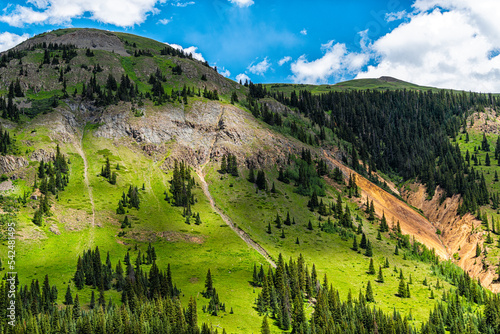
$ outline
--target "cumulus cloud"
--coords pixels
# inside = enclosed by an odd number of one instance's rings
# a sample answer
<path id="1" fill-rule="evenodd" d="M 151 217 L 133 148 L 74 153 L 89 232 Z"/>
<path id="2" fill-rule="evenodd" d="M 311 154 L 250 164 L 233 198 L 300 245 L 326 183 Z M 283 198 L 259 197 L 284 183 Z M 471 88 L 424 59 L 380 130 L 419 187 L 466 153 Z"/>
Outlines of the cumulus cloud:
<path id="1" fill-rule="evenodd" d="M 493 0 L 417 0 L 413 5 L 414 12 L 408 15 L 408 20 L 384 36 L 375 41 L 369 46 L 376 58 L 376 65 L 369 66 L 364 72 L 358 74 L 357 78 L 376 77 L 386 75 L 423 85 L 478 91 L 500 92 L 500 86 L 500 22 L 495 15 L 490 14 L 500 12 L 500 2 Z"/>
<path id="2" fill-rule="evenodd" d="M 286 56 L 284 57 L 278 61 L 278 65 L 281 66 L 286 63 L 290 61 L 292 58 L 290 56 Z"/>
<path id="3" fill-rule="evenodd" d="M 246 81 L 250 82 L 251 81 L 249 77 L 246 74 L 242 73 L 241 73 L 236 76 L 236 80 L 237 82 L 241 82 L 243 85 Z"/>
<path id="4" fill-rule="evenodd" d="M 224 68 L 223 69 L 219 71 L 219 75 L 220 74 L 225 77 L 229 77 L 231 75 L 230 71 Z"/>
<path id="5" fill-rule="evenodd" d="M 355 73 L 360 70 L 369 61 L 369 56 L 365 53 L 350 53 L 346 48 L 345 44 L 341 43 L 334 44 L 332 40 L 321 46 L 324 54 L 321 58 L 312 61 L 308 61 L 305 55 L 300 56 L 299 59 L 291 64 L 291 70 L 293 74 L 291 78 L 294 82 L 299 83 L 318 84 L 327 83 L 329 78 L 341 76 L 348 73 Z"/>
<path id="6" fill-rule="evenodd" d="M 167 24 L 171 22 L 172 20 L 172 18 L 168 19 L 164 18 L 166 19 L 161 19 L 157 22 L 160 24 L 166 25 Z"/>
<path id="7" fill-rule="evenodd" d="M 8 32 L 3 32 L 5 33 L 0 33 L 0 52 L 5 51 L 17 45 L 30 37 L 29 34 L 18 35 Z"/>
<path id="8" fill-rule="evenodd" d="M 167 0 L 110 0 L 106 1 L 96 0 L 31 0 L 27 2 L 34 6 L 25 6 L 19 5 L 7 7 L 4 11 L 4 15 L 0 15 L 0 21 L 16 27 L 22 27 L 26 24 L 45 24 L 43 23 L 57 24 L 70 23 L 73 18 L 89 17 L 90 19 L 123 27 L 131 26 L 144 22 L 150 13 L 154 15 L 160 11 L 154 6 L 158 3 L 163 3 Z"/>
<path id="9" fill-rule="evenodd" d="M 248 7 L 255 3 L 254 2 L 253 0 L 229 0 L 231 3 L 235 4 L 240 7 Z"/>
<path id="10" fill-rule="evenodd" d="M 260 75 L 264 75 L 266 71 L 270 68 L 271 64 L 271 63 L 268 62 L 268 58 L 266 57 L 264 60 L 256 64 L 252 63 L 248 68 L 249 71 L 254 74 Z"/>
<path id="11" fill-rule="evenodd" d="M 205 62 L 205 60 L 201 53 L 197 52 L 198 47 L 192 46 L 185 48 L 177 44 L 171 44 L 167 43 L 167 44 L 176 49 L 181 50 L 188 54 L 191 54 L 193 58 L 200 61 Z"/>
<path id="12" fill-rule="evenodd" d="M 300 34 L 305 35 L 303 36 L 307 35 L 307 30 L 306 29 L 302 29 L 300 32 Z"/>

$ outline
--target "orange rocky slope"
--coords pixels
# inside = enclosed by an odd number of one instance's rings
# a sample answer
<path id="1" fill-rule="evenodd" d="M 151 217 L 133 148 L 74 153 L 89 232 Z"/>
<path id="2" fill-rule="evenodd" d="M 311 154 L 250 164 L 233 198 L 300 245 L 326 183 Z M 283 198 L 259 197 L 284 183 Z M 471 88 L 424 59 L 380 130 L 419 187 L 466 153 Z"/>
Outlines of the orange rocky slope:
<path id="1" fill-rule="evenodd" d="M 469 213 L 461 217 L 456 213 L 461 200 L 459 195 L 447 198 L 440 204 L 439 199 L 444 191 L 438 187 L 433 198 L 428 201 L 425 186 L 418 184 L 413 184 L 402 192 L 402 196 L 412 205 L 422 210 L 435 227 L 441 231 L 441 239 L 445 245 L 450 254 L 455 254 L 454 258 L 458 259 L 456 263 L 474 278 L 479 278 L 481 284 L 494 292 L 500 292 L 500 284 L 494 281 L 497 277 L 494 266 L 490 266 L 484 271 L 482 263 L 484 256 L 475 257 L 476 245 L 479 244 L 484 249 L 485 232 L 479 228 L 482 223 Z"/>
<path id="2" fill-rule="evenodd" d="M 423 216 L 411 208 L 404 202 L 369 181 L 365 178 L 339 162 L 324 150 L 324 157 L 335 166 L 340 168 L 344 175 L 354 174 L 356 177 L 356 182 L 361 192 L 361 197 L 360 204 L 366 203 L 366 200 L 373 201 L 376 215 L 380 217 L 384 214 L 388 222 L 400 222 L 402 233 L 414 236 L 416 240 L 424 244 L 431 249 L 435 249 L 436 253 L 443 259 L 450 259 L 450 254 L 436 233 L 436 228 Z"/>

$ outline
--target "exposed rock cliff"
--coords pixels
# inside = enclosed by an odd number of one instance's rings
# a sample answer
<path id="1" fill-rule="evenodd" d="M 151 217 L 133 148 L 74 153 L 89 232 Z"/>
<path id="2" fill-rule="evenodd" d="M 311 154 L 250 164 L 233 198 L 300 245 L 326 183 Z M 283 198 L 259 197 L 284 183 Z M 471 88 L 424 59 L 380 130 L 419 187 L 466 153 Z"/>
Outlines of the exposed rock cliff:
<path id="1" fill-rule="evenodd" d="M 440 204 L 440 199 L 444 191 L 438 188 L 433 198 L 428 200 L 425 187 L 419 184 L 413 184 L 402 192 L 403 197 L 408 201 L 408 203 L 423 211 L 426 216 L 441 233 L 440 237 L 443 243 L 450 254 L 454 254 L 455 262 L 466 271 L 474 278 L 479 278 L 483 286 L 487 287 L 494 292 L 500 292 L 500 284 L 494 281 L 497 276 L 495 273 L 495 267 L 490 265 L 488 269 L 483 269 L 483 255 L 477 258 L 475 257 L 476 245 L 478 244 L 484 247 L 485 232 L 478 228 L 482 223 L 469 213 L 461 217 L 456 213 L 461 201 L 460 195 L 455 195 L 447 198 Z"/>
<path id="2" fill-rule="evenodd" d="M 29 162 L 23 157 L 17 157 L 9 155 L 5 155 L 7 156 L 0 156 L 0 174 L 2 174 L 12 172 L 21 168 L 28 166 Z"/>

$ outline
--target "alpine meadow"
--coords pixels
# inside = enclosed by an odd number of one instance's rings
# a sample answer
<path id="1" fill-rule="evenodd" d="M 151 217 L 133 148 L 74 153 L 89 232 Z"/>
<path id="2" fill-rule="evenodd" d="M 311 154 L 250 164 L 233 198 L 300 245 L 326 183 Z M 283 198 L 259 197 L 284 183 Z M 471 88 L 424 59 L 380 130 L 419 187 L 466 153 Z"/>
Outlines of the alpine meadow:
<path id="1" fill-rule="evenodd" d="M 500 333 L 500 110 L 500 95 L 421 86 L 384 75 L 377 79 L 355 79 L 334 84 L 256 83 L 246 79 L 237 82 L 223 76 L 218 69 L 186 50 L 133 34 L 88 28 L 64 28 L 36 35 L 0 54 L 0 275 L 0 333 L 33 334 L 66 333 L 162 334 L 263 333 L 325 334 L 412 333 L 433 334 Z"/>

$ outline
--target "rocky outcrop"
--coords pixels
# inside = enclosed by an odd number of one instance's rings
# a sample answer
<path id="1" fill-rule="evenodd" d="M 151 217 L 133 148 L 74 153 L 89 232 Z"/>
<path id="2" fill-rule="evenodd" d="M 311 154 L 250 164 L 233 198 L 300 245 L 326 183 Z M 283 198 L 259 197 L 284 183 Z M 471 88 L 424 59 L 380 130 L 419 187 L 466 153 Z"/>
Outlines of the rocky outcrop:
<path id="1" fill-rule="evenodd" d="M 216 102 L 195 102 L 187 107 L 179 106 L 166 106 L 148 110 L 144 117 L 134 117 L 131 112 L 123 112 L 131 108 L 124 104 L 112 107 L 98 117 L 95 122 L 101 124 L 93 135 L 110 139 L 115 139 L 127 137 L 132 139 L 141 146 L 143 151 L 151 155 L 155 151 L 162 152 L 161 146 L 166 146 L 169 152 L 169 156 L 165 159 L 164 166 L 168 168 L 172 166 L 174 160 L 183 160 L 195 167 L 204 164 L 211 159 L 217 161 L 227 152 L 236 155 L 240 164 L 256 167 L 273 166 L 284 162 L 289 152 L 299 152 L 303 145 L 294 139 L 289 139 L 273 132 L 246 112 L 232 105 L 227 105 Z"/>
<path id="2" fill-rule="evenodd" d="M 7 156 L 0 156 L 0 173 L 2 174 L 12 172 L 24 167 L 28 166 L 29 162 L 23 157 L 17 157 L 9 155 L 5 155 Z"/>
<path id="3" fill-rule="evenodd" d="M 40 162 L 41 161 L 47 162 L 53 160 L 55 156 L 55 153 L 46 151 L 43 149 L 38 149 L 30 154 L 30 159 L 33 160 Z"/>

